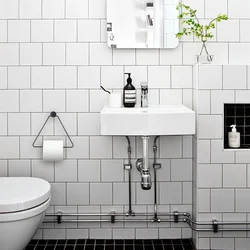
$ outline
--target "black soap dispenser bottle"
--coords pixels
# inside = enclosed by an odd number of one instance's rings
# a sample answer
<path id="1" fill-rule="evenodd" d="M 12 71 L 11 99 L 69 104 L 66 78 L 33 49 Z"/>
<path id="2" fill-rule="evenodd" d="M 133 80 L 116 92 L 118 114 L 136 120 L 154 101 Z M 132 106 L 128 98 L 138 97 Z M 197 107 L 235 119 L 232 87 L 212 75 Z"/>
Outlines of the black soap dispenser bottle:
<path id="1" fill-rule="evenodd" d="M 131 73 L 125 73 L 125 75 L 128 75 L 127 82 L 127 83 L 123 90 L 123 101 L 124 107 L 126 107 L 131 108 L 135 106 L 136 102 L 136 90 L 134 86 L 132 84 Z"/>

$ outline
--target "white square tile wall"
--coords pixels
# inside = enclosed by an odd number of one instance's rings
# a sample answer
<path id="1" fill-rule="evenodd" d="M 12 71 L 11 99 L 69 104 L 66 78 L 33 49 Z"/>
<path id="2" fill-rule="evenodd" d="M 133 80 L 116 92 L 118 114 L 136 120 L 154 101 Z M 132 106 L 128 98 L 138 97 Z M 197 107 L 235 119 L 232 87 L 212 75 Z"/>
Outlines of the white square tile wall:
<path id="1" fill-rule="evenodd" d="M 0 140 L 1 176 L 37 176 L 52 182 L 52 199 L 51 210 L 55 212 L 58 206 L 70 207 L 74 206 L 78 212 L 98 212 L 115 204 L 122 207 L 123 211 L 127 211 L 127 174 L 123 169 L 123 163 L 127 161 L 126 139 L 100 136 L 100 127 L 99 112 L 108 102 L 108 96 L 99 89 L 102 84 L 114 91 L 121 91 L 125 83 L 123 73 L 131 71 L 134 85 L 139 89 L 141 81 L 149 81 L 151 104 L 185 104 L 192 108 L 196 97 L 193 88 L 194 75 L 191 65 L 200 49 L 200 44 L 188 38 L 181 42 L 176 50 L 110 50 L 106 44 L 106 1 L 100 0 L 7 0 L 0 0 Z M 196 149 L 192 150 L 192 137 L 160 137 L 159 148 L 159 159 L 162 163 L 162 168 L 159 172 L 159 200 L 162 206 L 168 206 L 170 212 L 177 207 L 181 210 L 185 208 L 191 213 L 192 181 L 196 181 L 196 173 L 192 172 L 191 165 L 192 153 L 196 155 Z M 230 22 L 218 27 L 216 38 L 208 45 L 209 49 L 215 56 L 215 63 L 226 63 L 233 62 L 243 64 L 249 63 L 250 40 L 247 31 L 249 20 L 249 1 L 245 0 L 241 6 L 237 0 L 220 1 L 210 0 L 192 1 L 193 7 L 199 9 L 199 16 L 210 20 L 217 12 L 229 14 Z M 215 121 L 213 127 L 221 125 L 222 102 L 235 102 L 235 96 L 246 99 L 240 92 L 235 95 L 234 89 L 250 89 L 249 67 L 241 66 L 234 68 L 218 66 L 205 66 L 201 68 L 200 81 L 200 89 L 205 90 L 201 113 L 204 121 Z M 223 170 L 229 164 L 238 164 L 242 167 L 239 174 L 240 182 L 231 182 L 232 170 L 222 171 L 222 179 L 217 179 L 212 184 L 220 188 L 230 190 L 228 197 L 238 199 L 234 208 L 243 212 L 249 206 L 243 203 L 245 192 L 245 183 L 249 187 L 249 180 L 244 178 L 244 167 L 248 162 L 249 156 L 222 151 L 221 127 L 216 131 L 206 130 L 200 131 L 203 137 L 198 139 L 198 159 L 200 164 L 212 164 Z M 36 237 L 53 238 L 77 238 L 81 235 L 94 238 L 118 238 L 124 233 L 127 238 L 156 237 L 166 238 L 191 236 L 191 229 L 165 225 L 150 229 L 142 228 L 148 225 L 126 223 L 116 231 L 111 229 L 111 224 L 104 229 L 98 224 L 79 225 L 73 229 L 63 225 L 59 228 L 48 228 L 52 225 L 43 226 Z M 53 110 L 60 113 L 75 143 L 75 148 L 66 152 L 63 164 L 45 164 L 41 159 L 41 151 L 32 148 L 31 144 L 47 116 Z M 132 200 L 136 210 L 145 212 L 152 208 L 153 201 L 152 196 L 140 198 L 139 175 L 133 168 Z M 213 189 L 206 180 L 204 203 L 201 207 L 202 212 L 217 210 L 215 197 L 212 202 L 208 199 L 213 193 Z M 61 129 L 51 122 L 44 131 L 45 135 L 62 135 Z M 137 159 L 141 151 L 138 141 L 131 137 L 133 162 Z M 206 237 L 202 237 L 203 245 L 220 249 L 221 242 L 216 240 L 205 242 Z M 231 188 L 240 188 L 234 197 L 231 193 Z M 235 82 L 239 74 L 240 81 L 236 87 Z M 240 247 L 244 242 L 235 241 Z M 113 170 L 111 175 L 106 173 Z M 197 176 L 203 175 L 198 171 Z M 230 211 L 233 209 L 230 202 Z"/>
<path id="2" fill-rule="evenodd" d="M 250 210 L 249 199 L 249 168 L 248 164 L 250 159 L 248 150 L 240 151 L 224 150 L 223 134 L 224 118 L 224 103 L 249 103 L 249 95 L 248 84 L 250 80 L 249 71 L 250 65 L 241 65 L 200 66 L 196 66 L 196 79 L 199 79 L 196 94 L 196 105 L 198 108 L 198 130 L 196 142 L 198 162 L 194 165 L 193 170 L 197 172 L 197 180 L 193 179 L 194 183 L 194 192 L 197 197 L 197 203 L 195 215 L 198 218 L 209 221 L 213 218 L 226 221 L 245 221 Z M 249 241 L 245 232 L 226 232 L 222 234 L 204 233 L 195 236 L 198 249 L 247 249 Z"/>

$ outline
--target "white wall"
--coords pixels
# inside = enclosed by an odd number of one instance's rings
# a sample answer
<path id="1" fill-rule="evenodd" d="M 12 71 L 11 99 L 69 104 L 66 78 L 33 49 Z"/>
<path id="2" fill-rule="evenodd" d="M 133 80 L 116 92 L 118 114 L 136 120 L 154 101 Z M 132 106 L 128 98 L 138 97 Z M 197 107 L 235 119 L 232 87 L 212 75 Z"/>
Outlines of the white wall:
<path id="1" fill-rule="evenodd" d="M 197 131 L 197 163 L 194 169 L 196 178 L 194 188 L 196 200 L 196 219 L 201 222 L 208 221 L 215 219 L 221 222 L 233 222 L 231 221 L 244 222 L 249 221 L 249 214 L 250 210 L 249 199 L 249 157 L 250 155 L 248 150 L 224 150 L 224 103 L 249 103 L 250 87 L 250 66 L 244 65 L 215 65 L 213 66 L 196 66 L 197 76 L 199 80 L 196 93 L 198 110 L 197 115 L 198 124 Z M 236 250 L 249 248 L 249 232 L 220 232 L 216 234 L 201 232 L 197 235 L 197 249 L 228 249 Z M 225 228 L 246 228 L 246 226 L 235 225 Z"/>
<path id="2" fill-rule="evenodd" d="M 149 81 L 150 102 L 156 104 L 182 103 L 192 108 L 192 81 L 193 77 L 191 65 L 194 61 L 194 55 L 199 52 L 200 44 L 187 37 L 176 50 L 110 50 L 106 44 L 105 18 L 106 2 L 102 0 L 0 0 L 0 156 L 0 176 L 39 176 L 52 182 L 52 202 L 50 212 L 61 210 L 69 212 L 102 211 L 109 211 L 113 208 L 117 211 L 127 211 L 127 174 L 123 170 L 123 163 L 126 159 L 126 140 L 122 138 L 101 137 L 99 131 L 99 113 L 103 105 L 107 104 L 107 95 L 100 90 L 100 83 L 108 89 L 121 90 L 124 84 L 123 73 L 131 71 L 135 86 L 139 87 L 141 81 Z M 215 56 L 215 63 L 249 63 L 250 39 L 248 27 L 250 21 L 249 0 L 242 0 L 240 6 L 238 0 L 220 1 L 204 0 L 186 1 L 199 10 L 201 18 L 209 18 L 220 12 L 228 13 L 231 20 L 218 26 L 216 38 L 209 45 L 209 49 Z M 160 139 L 159 156 L 163 164 L 161 171 L 161 179 L 159 183 L 160 209 L 166 211 L 178 210 L 192 212 L 191 181 L 191 137 L 165 137 Z M 87 225 L 64 225 L 59 226 L 45 225 L 38 233 L 36 237 L 53 238 L 77 237 L 108 238 L 139 238 L 145 235 L 155 238 L 191 237 L 191 231 L 185 227 L 176 227 L 162 224 L 157 227 L 145 224 L 128 224 L 111 226 L 103 224 Z M 58 164 L 46 164 L 41 161 L 41 151 L 30 146 L 48 114 L 52 110 L 58 111 L 75 144 L 74 149 L 67 150 L 65 162 Z M 134 168 L 133 201 L 134 211 L 152 211 L 153 192 L 143 193 L 139 187 L 139 175 Z M 44 135 L 62 137 L 62 130 L 52 123 L 46 129 Z M 133 159 L 138 158 L 141 154 L 140 140 L 132 137 Z M 172 195 L 168 190 L 174 190 L 177 200 L 171 200 Z M 104 193 L 97 199 L 96 195 L 100 189 Z M 125 195 L 121 201 L 116 193 Z M 182 168 L 189 173 L 183 177 Z M 179 188 L 173 189 L 173 184 Z"/>

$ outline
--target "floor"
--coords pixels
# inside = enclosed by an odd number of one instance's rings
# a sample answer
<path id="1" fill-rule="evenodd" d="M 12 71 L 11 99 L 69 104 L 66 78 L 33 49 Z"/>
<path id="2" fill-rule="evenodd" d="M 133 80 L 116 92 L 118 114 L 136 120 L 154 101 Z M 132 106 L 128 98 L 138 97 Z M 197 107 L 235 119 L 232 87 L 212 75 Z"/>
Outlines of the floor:
<path id="1" fill-rule="evenodd" d="M 90 239 L 84 240 L 32 240 L 26 248 L 25 250 L 195 250 L 192 241 L 189 239 L 177 239 L 169 240 L 171 239 L 157 240 L 98 240 Z"/>

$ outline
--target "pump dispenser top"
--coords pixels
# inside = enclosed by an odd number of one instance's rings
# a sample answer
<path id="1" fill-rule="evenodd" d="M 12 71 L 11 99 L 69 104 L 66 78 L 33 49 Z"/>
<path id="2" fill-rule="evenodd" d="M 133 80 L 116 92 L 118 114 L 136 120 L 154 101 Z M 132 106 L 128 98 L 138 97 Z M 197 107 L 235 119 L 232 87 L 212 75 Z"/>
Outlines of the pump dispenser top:
<path id="1" fill-rule="evenodd" d="M 232 128 L 232 132 L 237 132 L 236 125 L 231 125 L 230 128 Z"/>
<path id="2" fill-rule="evenodd" d="M 128 75 L 127 82 L 123 90 L 123 101 L 124 107 L 134 107 L 136 103 L 136 90 L 132 83 L 131 73 L 125 73 L 125 75 Z"/>

